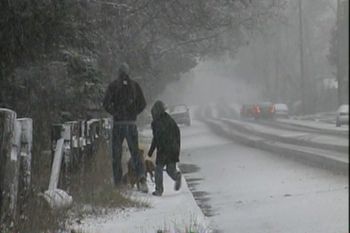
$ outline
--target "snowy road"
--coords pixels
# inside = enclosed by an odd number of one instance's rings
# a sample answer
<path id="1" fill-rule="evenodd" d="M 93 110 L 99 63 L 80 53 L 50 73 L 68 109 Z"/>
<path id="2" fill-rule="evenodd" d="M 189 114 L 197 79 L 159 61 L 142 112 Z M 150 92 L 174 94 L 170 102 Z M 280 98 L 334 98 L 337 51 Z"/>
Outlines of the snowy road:
<path id="1" fill-rule="evenodd" d="M 195 197 L 217 232 L 232 233 L 259 233 L 263 232 L 276 233 L 339 233 L 348 231 L 348 192 L 348 176 L 332 174 L 328 171 L 304 165 L 299 162 L 292 161 L 274 154 L 243 146 L 213 134 L 204 124 L 194 121 L 192 127 L 182 127 L 182 145 L 183 151 L 181 159 L 181 168 Z"/>

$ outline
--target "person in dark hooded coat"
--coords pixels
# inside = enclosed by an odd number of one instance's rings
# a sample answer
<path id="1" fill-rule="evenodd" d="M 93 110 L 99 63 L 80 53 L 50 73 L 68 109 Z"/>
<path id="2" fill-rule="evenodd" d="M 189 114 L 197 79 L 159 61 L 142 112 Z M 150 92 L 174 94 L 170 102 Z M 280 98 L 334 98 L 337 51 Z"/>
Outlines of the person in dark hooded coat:
<path id="1" fill-rule="evenodd" d="M 180 148 L 180 131 L 178 126 L 168 113 L 165 112 L 164 103 L 160 101 L 156 101 L 151 110 L 153 120 L 151 125 L 153 134 L 153 138 L 148 154 L 149 157 L 151 157 L 155 149 L 157 149 L 156 166 L 155 173 L 155 178 L 156 190 L 152 194 L 156 196 L 161 196 L 164 190 L 163 185 L 163 169 L 166 165 L 166 170 L 168 174 L 175 182 L 175 191 L 179 190 L 181 186 L 181 174 L 176 168 L 176 163 L 179 162 Z"/>
<path id="2" fill-rule="evenodd" d="M 137 82 L 133 80 L 129 77 L 129 66 L 124 62 L 119 69 L 119 77 L 109 85 L 103 101 L 103 105 L 106 111 L 110 113 L 113 117 L 112 144 L 112 163 L 114 184 L 117 186 L 121 185 L 122 177 L 122 167 L 121 163 L 122 149 L 122 144 L 125 138 L 126 139 L 130 152 L 132 160 L 132 164 L 137 174 L 140 185 L 139 186 L 141 191 L 147 193 L 148 189 L 146 181 L 145 170 L 144 165 L 141 160 L 139 153 L 138 132 L 136 122 L 137 116 L 146 108 L 146 102 L 142 90 Z"/>

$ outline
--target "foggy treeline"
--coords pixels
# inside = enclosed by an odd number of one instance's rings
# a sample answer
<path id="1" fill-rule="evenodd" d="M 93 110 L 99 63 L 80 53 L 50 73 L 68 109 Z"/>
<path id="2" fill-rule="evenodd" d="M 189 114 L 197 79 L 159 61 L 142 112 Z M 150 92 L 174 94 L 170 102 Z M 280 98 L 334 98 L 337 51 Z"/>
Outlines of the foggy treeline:
<path id="1" fill-rule="evenodd" d="M 261 31 L 254 31 L 253 40 L 237 55 L 239 63 L 234 69 L 247 81 L 262 91 L 262 97 L 269 101 L 286 103 L 295 110 L 295 113 L 311 113 L 323 111 L 334 111 L 342 101 L 347 101 L 348 89 L 339 101 L 336 86 L 337 74 L 337 58 L 338 54 L 336 42 L 337 14 L 338 8 L 349 8 L 343 0 L 338 7 L 336 0 L 312 0 L 310 1 L 287 1 L 285 7 L 279 11 L 279 20 L 270 22 L 262 27 Z M 340 86 L 348 86 L 348 74 L 343 74 L 341 82 Z M 340 51 L 348 51 L 348 41 L 344 40 L 340 46 Z M 348 25 L 338 28 L 345 32 L 341 36 L 345 35 Z M 304 99 L 306 109 L 302 109 L 301 103 Z M 344 63 L 342 69 L 349 66 Z M 349 56 L 342 53 L 342 57 Z M 342 21 L 346 21 L 346 15 Z"/>
<path id="2" fill-rule="evenodd" d="M 326 111 L 335 111 L 339 105 L 348 101 L 348 10 L 348 1 L 326 0 L 295 1 L 290 0 L 283 3 L 276 13 L 275 17 L 270 17 L 263 23 L 253 30 L 246 31 L 244 35 L 248 43 L 242 44 L 236 53 L 212 56 L 193 70 L 189 76 L 194 76 L 191 81 L 181 80 L 181 83 L 169 86 L 162 98 L 169 94 L 173 95 L 168 100 L 202 102 L 217 101 L 223 98 L 227 101 L 241 104 L 246 103 L 256 103 L 262 101 L 268 101 L 286 103 L 290 108 L 292 114 L 305 114 Z M 176 96 L 180 89 L 187 93 L 183 98 Z M 302 104 L 303 99 L 305 103 L 304 110 Z M 188 75 L 182 79 L 189 79 Z M 343 90 L 338 91 L 337 86 Z M 336 38 L 340 38 L 339 43 Z M 174 87 L 176 91 L 171 91 Z"/>
<path id="3" fill-rule="evenodd" d="M 285 102 L 291 105 L 300 105 L 301 91 L 300 46 L 303 45 L 303 73 L 305 97 L 308 112 L 333 110 L 337 104 L 337 94 L 335 90 L 325 88 L 324 79 L 336 79 L 337 49 L 331 49 L 337 38 L 336 34 L 337 0 L 319 0 L 301 1 L 302 30 L 300 26 L 298 1 L 290 0 L 173 0 L 169 1 L 159 0 L 50 0 L 16 0 L 12 1 L 0 1 L 0 106 L 13 109 L 21 116 L 33 117 L 37 133 L 44 134 L 53 122 L 98 116 L 102 115 L 101 100 L 107 84 L 116 77 L 118 65 L 122 62 L 126 62 L 130 65 L 132 77 L 138 80 L 144 90 L 148 103 L 163 90 L 168 84 L 187 77 L 187 73 L 200 64 L 211 64 L 206 67 L 215 78 L 214 70 L 218 70 L 234 82 L 252 90 L 257 98 Z M 243 91 L 237 85 L 232 91 Z M 302 44 L 299 36 L 303 31 Z"/>

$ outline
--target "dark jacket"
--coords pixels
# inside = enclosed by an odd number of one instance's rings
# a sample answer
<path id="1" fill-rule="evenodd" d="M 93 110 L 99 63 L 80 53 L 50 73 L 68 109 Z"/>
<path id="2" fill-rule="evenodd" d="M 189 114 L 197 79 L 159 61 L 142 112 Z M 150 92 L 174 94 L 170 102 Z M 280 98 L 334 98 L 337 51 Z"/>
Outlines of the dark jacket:
<path id="1" fill-rule="evenodd" d="M 152 125 L 151 123 L 153 134 L 153 138 L 151 146 L 149 151 L 149 155 L 153 154 L 154 150 L 157 149 L 157 153 L 156 164 L 163 164 L 174 163 L 179 162 L 180 146 L 180 131 L 175 121 L 171 117 L 168 113 L 164 112 L 160 114 L 158 118 L 153 120 Z"/>
<path id="2" fill-rule="evenodd" d="M 113 115 L 115 121 L 135 121 L 138 115 L 144 110 L 146 106 L 146 102 L 142 91 L 138 83 L 132 80 L 125 74 L 121 74 L 119 78 L 111 83 L 108 87 L 103 101 L 103 105 L 106 111 Z M 123 81 L 127 81 L 127 85 L 123 85 Z"/>

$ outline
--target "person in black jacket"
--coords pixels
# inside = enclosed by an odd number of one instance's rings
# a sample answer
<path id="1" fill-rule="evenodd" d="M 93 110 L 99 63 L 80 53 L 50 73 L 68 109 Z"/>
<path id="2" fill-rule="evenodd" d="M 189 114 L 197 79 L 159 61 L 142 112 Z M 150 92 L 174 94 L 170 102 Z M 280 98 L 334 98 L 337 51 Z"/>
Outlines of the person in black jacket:
<path id="1" fill-rule="evenodd" d="M 113 177 L 115 186 L 121 185 L 122 179 L 122 168 L 121 164 L 122 146 L 123 140 L 126 138 L 135 170 L 138 176 L 140 184 L 140 190 L 146 193 L 149 191 L 146 183 L 145 170 L 144 166 L 140 158 L 139 153 L 138 132 L 136 124 L 137 115 L 141 113 L 146 108 L 146 102 L 142 91 L 138 83 L 129 77 L 129 66 L 124 62 L 119 69 L 119 77 L 108 86 L 103 103 L 105 110 L 110 113 L 113 117 L 112 144 L 112 157 Z"/>
<path id="2" fill-rule="evenodd" d="M 164 190 L 163 185 L 163 169 L 166 165 L 166 170 L 168 174 L 175 182 L 175 191 L 179 190 L 181 186 L 181 174 L 176 168 L 176 163 L 179 162 L 180 146 L 180 132 L 179 128 L 176 123 L 171 117 L 165 110 L 164 103 L 160 101 L 156 101 L 154 105 L 151 110 L 153 120 L 151 124 L 153 135 L 152 142 L 148 154 L 149 157 L 151 157 L 155 149 L 157 149 L 156 166 L 155 173 L 155 182 L 156 186 L 155 190 L 152 194 L 156 196 L 161 196 Z"/>

